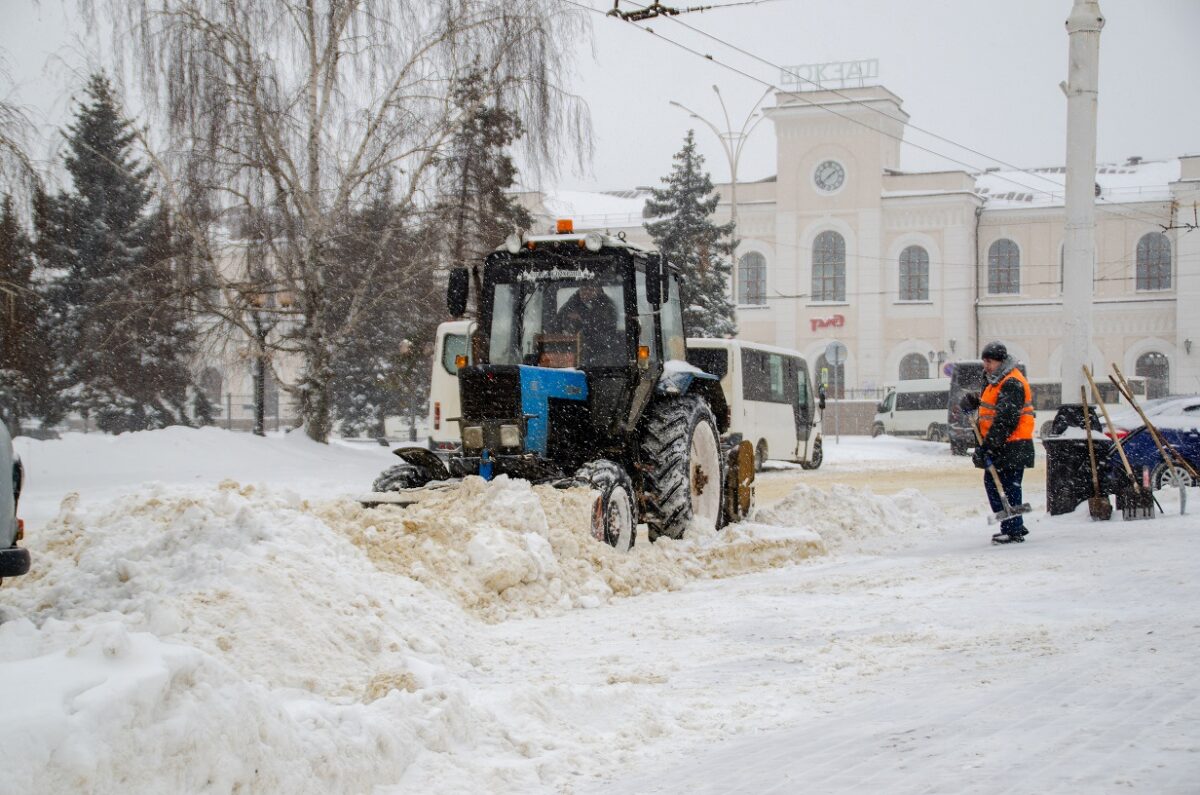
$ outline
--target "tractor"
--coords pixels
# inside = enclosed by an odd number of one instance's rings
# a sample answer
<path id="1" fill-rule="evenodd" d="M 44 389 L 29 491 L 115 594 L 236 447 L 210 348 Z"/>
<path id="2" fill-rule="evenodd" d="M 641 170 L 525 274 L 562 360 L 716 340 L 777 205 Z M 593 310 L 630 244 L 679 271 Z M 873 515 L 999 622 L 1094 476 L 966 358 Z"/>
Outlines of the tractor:
<path id="1" fill-rule="evenodd" d="M 470 354 L 456 357 L 462 416 L 445 419 L 459 423 L 463 445 L 444 460 L 423 447 L 394 450 L 405 462 L 384 472 L 375 483 L 375 492 L 403 491 L 474 474 L 489 479 L 501 474 L 562 487 L 583 486 L 592 489 L 591 535 L 623 551 L 633 546 L 639 521 L 647 525 L 649 539 L 680 538 L 689 527 L 714 529 L 747 516 L 753 500 L 754 454 L 749 441 L 721 442 L 731 420 L 718 378 L 688 364 L 677 271 L 655 252 L 601 232 L 577 233 L 561 221 L 555 234 L 531 236 L 516 233 L 477 266 L 450 271 L 446 298 L 451 316 L 464 317 L 472 288 L 476 289 L 477 320 L 469 334 Z"/>

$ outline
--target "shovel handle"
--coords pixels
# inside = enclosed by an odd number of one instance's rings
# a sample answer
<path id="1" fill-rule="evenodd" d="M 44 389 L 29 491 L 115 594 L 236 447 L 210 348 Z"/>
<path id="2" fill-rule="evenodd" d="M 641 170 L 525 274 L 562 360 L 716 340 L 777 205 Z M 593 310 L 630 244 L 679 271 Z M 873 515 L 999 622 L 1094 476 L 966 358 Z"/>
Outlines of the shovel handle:
<path id="1" fill-rule="evenodd" d="M 1084 386 L 1080 384 L 1081 403 L 1087 437 L 1087 444 L 1091 473 L 1093 481 L 1093 495 L 1098 497 L 1100 492 L 1098 476 L 1098 471 L 1093 442 L 1089 409 Z"/>
<path id="2" fill-rule="evenodd" d="M 1001 481 L 995 467 L 991 463 L 987 463 L 986 469 L 993 479 L 996 488 L 1006 513 L 1012 513 L 1012 509 L 1009 503 Z M 983 444 L 983 438 L 978 426 L 978 418 L 977 415 L 972 418 L 972 428 L 979 447 L 982 448 Z"/>
<path id="3" fill-rule="evenodd" d="M 1085 376 L 1091 387 L 1093 394 L 1104 417 L 1106 425 L 1109 429 L 1109 433 L 1114 442 L 1126 472 L 1136 492 L 1141 493 L 1141 486 L 1137 481 L 1122 446 L 1121 441 L 1112 423 L 1095 382 L 1086 364 L 1082 369 Z"/>
<path id="4" fill-rule="evenodd" d="M 1182 468 L 1187 470 L 1192 477 L 1200 480 L 1200 475 L 1178 452 L 1175 448 L 1164 440 L 1138 404 L 1128 387 L 1128 383 L 1114 362 L 1112 366 L 1117 377 L 1109 376 L 1112 382 L 1135 410 L 1141 418 L 1157 447 L 1168 469 L 1176 466 L 1167 451 L 1174 454 Z"/>

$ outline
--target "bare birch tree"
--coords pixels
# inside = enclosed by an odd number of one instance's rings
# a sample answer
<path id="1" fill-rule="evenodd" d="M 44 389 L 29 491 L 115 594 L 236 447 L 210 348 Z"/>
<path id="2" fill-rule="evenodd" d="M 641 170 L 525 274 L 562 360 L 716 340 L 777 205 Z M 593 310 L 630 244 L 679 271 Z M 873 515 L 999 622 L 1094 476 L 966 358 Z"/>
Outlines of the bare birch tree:
<path id="1" fill-rule="evenodd" d="M 2 53 L 0 53 L 0 194 L 16 195 L 28 199 L 32 197 L 39 183 L 37 172 L 28 156 L 25 144 L 33 130 L 31 123 L 21 107 L 9 100 L 11 82 Z"/>
<path id="2" fill-rule="evenodd" d="M 569 74 L 570 55 L 588 35 L 586 19 L 551 0 L 83 0 L 86 10 L 107 12 L 122 38 L 117 49 L 140 82 L 148 103 L 162 115 L 165 139 L 154 158 L 178 215 L 190 232 L 197 260 L 206 267 L 207 289 L 197 298 L 259 345 L 262 357 L 285 350 L 302 356 L 303 374 L 289 389 L 299 396 L 308 435 L 323 442 L 332 428 L 330 385 L 337 352 L 380 304 L 396 300 L 396 290 L 380 289 L 369 268 L 353 285 L 349 308 L 332 316 L 326 288 L 337 268 L 330 243 L 365 200 L 370 185 L 387 173 L 397 188 L 396 219 L 381 231 L 385 248 L 390 235 L 432 202 L 427 193 L 438 156 L 465 110 L 450 101 L 450 87 L 471 69 L 482 69 L 494 83 L 494 93 L 526 123 L 526 160 L 549 165 L 557 143 L 566 140 L 583 158 L 590 143 L 585 105 L 556 83 Z M 266 253 L 237 272 L 224 259 L 215 219 L 232 209 L 254 230 L 251 237 Z M 433 262 L 412 262 L 410 268 L 428 269 Z"/>

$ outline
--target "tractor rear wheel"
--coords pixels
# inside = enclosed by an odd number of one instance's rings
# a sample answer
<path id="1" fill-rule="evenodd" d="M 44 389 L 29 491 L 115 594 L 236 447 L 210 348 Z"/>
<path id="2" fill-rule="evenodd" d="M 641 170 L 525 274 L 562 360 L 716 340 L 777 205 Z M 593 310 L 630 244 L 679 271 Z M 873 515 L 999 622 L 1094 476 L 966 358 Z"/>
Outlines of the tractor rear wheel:
<path id="1" fill-rule="evenodd" d="M 630 550 L 634 545 L 636 534 L 636 514 L 634 510 L 632 482 L 624 468 L 610 460 L 601 459 L 584 464 L 574 475 L 575 485 L 592 489 L 596 494 L 591 511 L 591 531 L 594 538 L 623 552 Z"/>
<path id="2" fill-rule="evenodd" d="M 712 412 L 704 400 L 694 394 L 660 401 L 649 409 L 640 455 L 644 464 L 645 508 L 644 516 L 651 542 L 664 535 L 673 538 L 681 538 L 690 525 L 707 530 L 717 530 L 721 511 L 722 479 L 718 433 Z"/>

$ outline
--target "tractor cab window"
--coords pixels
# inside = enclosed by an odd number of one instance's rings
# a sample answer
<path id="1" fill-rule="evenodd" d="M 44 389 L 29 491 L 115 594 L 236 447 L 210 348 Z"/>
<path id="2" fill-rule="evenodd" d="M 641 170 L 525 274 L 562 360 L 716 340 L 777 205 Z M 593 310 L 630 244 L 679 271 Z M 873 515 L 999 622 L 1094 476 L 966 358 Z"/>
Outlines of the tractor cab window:
<path id="1" fill-rule="evenodd" d="M 660 357 L 660 353 L 654 343 L 655 331 L 653 309 L 648 300 L 646 290 L 646 274 L 638 270 L 636 274 L 636 282 L 639 329 L 639 346 L 649 347 L 651 357 L 656 359 Z"/>
<path id="2" fill-rule="evenodd" d="M 661 309 L 661 313 L 664 344 L 664 359 L 686 361 L 686 348 L 678 279 L 674 274 L 670 278 L 670 292 L 671 300 L 664 300 Z"/>
<path id="3" fill-rule="evenodd" d="M 556 278 L 553 272 L 520 271 L 512 281 L 497 281 L 493 286 L 489 360 L 492 364 L 522 364 L 562 368 L 615 367 L 627 365 L 625 306 L 623 283 L 596 273 L 579 273 L 580 278 Z"/>

